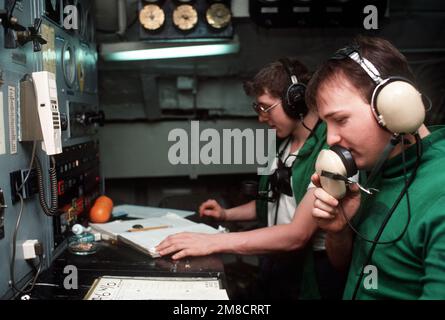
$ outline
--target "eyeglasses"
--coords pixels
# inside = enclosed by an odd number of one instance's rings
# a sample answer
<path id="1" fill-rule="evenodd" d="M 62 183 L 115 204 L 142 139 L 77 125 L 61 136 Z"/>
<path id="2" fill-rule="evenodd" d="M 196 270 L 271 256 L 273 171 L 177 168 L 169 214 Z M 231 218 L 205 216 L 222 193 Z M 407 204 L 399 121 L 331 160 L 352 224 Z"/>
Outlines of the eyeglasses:
<path id="1" fill-rule="evenodd" d="M 255 112 L 259 114 L 261 112 L 265 113 L 269 113 L 270 111 L 281 103 L 281 100 L 278 100 L 277 102 L 269 106 L 260 103 L 254 102 L 253 101 L 252 106 Z"/>

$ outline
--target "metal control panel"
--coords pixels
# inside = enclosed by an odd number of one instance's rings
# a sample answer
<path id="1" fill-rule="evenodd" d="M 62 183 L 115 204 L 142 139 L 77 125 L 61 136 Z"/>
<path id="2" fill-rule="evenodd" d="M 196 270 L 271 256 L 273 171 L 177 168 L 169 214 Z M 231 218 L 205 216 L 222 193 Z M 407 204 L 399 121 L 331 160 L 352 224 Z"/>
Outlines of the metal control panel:
<path id="1" fill-rule="evenodd" d="M 101 186 L 99 147 L 99 142 L 94 140 L 83 143 L 65 147 L 60 155 L 56 155 L 57 186 L 59 209 L 62 214 L 54 218 L 54 246 L 57 247 L 63 242 L 70 227 L 74 222 L 79 222 L 88 218 L 88 212 L 94 201 L 100 194 Z"/>

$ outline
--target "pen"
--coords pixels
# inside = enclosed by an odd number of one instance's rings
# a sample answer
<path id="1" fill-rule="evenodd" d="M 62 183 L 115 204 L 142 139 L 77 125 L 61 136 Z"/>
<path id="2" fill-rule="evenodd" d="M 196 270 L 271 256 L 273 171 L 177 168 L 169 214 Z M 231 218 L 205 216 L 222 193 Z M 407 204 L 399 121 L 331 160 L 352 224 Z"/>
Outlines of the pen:
<path id="1" fill-rule="evenodd" d="M 144 231 L 148 231 L 153 230 L 167 228 L 171 226 L 169 225 L 162 225 L 158 226 L 146 227 L 133 228 L 126 231 L 129 232 L 133 232 Z"/>

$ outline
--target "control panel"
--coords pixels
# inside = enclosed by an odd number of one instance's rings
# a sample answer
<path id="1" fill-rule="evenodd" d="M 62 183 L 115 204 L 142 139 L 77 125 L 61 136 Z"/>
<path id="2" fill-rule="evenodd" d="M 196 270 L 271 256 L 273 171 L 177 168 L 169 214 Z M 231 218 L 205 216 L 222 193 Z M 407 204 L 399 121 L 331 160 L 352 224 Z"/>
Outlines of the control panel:
<path id="1" fill-rule="evenodd" d="M 64 235 L 72 224 L 87 219 L 87 215 L 92 204 L 99 195 L 101 185 L 99 153 L 99 142 L 95 140 L 63 148 L 63 153 L 56 156 L 57 186 L 59 210 L 61 214 L 54 218 L 54 240 L 56 248 L 64 239 Z"/>

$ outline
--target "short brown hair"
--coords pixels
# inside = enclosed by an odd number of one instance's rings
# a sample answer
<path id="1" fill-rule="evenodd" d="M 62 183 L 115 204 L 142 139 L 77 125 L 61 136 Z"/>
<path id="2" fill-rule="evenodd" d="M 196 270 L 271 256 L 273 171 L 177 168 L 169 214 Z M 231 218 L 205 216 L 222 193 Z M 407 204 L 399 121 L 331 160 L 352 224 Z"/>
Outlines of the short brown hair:
<path id="1" fill-rule="evenodd" d="M 376 85 L 373 81 L 360 65 L 351 59 L 346 57 L 345 59 L 330 59 L 324 62 L 317 70 L 314 74 L 309 83 L 306 92 L 306 101 L 308 108 L 316 109 L 319 91 L 323 84 L 327 82 L 334 81 L 336 77 L 343 76 L 347 78 L 352 86 L 353 86 L 361 93 L 362 97 L 366 102 L 370 103 L 372 93 Z M 357 36 L 350 46 L 358 47 L 360 55 L 370 61 L 376 68 L 383 79 L 390 76 L 398 76 L 406 78 L 414 83 L 414 76 L 408 65 L 406 58 L 388 41 L 382 38 L 365 36 Z"/>
<path id="2" fill-rule="evenodd" d="M 290 78 L 283 64 L 278 60 L 269 64 L 263 68 L 255 75 L 251 81 L 244 82 L 244 89 L 247 95 L 253 97 L 257 97 L 267 92 L 274 97 L 279 98 L 283 97 L 291 82 Z M 306 66 L 296 59 L 288 59 L 292 68 L 300 83 L 307 84 L 310 78 L 310 75 Z"/>

